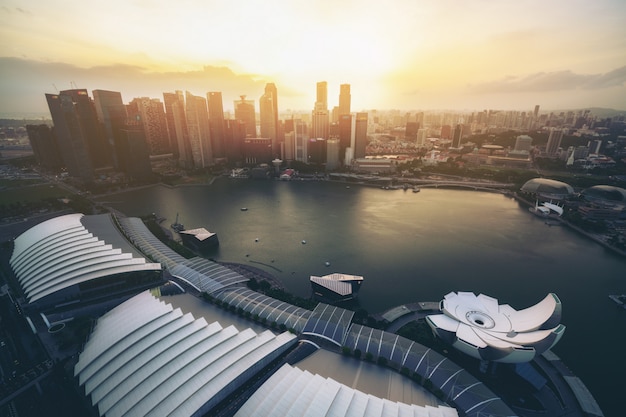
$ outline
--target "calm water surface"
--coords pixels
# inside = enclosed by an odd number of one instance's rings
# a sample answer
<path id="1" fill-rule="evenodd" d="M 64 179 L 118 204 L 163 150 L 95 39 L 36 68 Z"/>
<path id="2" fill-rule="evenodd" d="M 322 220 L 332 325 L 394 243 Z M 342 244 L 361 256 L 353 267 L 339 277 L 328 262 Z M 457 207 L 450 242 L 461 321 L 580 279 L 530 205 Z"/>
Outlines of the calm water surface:
<path id="1" fill-rule="evenodd" d="M 213 257 L 217 260 L 252 264 L 277 276 L 289 291 L 305 297 L 310 293 L 309 276 L 338 272 L 364 276 L 365 281 L 359 294 L 361 306 L 373 314 L 404 303 L 441 300 L 449 291 L 470 291 L 487 294 L 517 309 L 525 308 L 541 300 L 550 292 L 556 292 L 563 304 L 563 322 L 567 327 L 564 337 L 553 350 L 586 384 L 607 416 L 619 408 L 626 389 L 626 360 L 622 354 L 626 341 L 626 310 L 618 310 L 607 294 L 626 293 L 626 261 L 565 227 L 549 227 L 514 200 L 499 194 L 469 191 L 424 189 L 419 193 L 400 190 L 388 190 L 326 182 L 285 182 L 218 179 L 213 185 L 167 188 L 162 186 L 109 196 L 104 199 L 109 205 L 132 217 L 153 213 L 166 218 L 168 226 L 178 214 L 187 228 L 204 227 L 219 234 L 220 249 Z"/>

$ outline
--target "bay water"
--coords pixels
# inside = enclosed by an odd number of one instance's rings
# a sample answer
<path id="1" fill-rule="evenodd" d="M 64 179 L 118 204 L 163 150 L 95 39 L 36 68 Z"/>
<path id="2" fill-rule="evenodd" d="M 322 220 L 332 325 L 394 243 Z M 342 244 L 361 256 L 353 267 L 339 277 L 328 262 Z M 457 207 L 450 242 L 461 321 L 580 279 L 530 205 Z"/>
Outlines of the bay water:
<path id="1" fill-rule="evenodd" d="M 619 309 L 607 295 L 626 293 L 626 260 L 565 226 L 550 226 L 514 199 L 498 193 L 423 188 L 418 194 L 408 190 L 388 190 L 360 185 L 321 181 L 261 181 L 221 178 L 208 185 L 170 187 L 158 186 L 101 197 L 101 201 L 129 216 L 140 216 L 153 213 L 165 219 L 164 226 L 173 223 L 177 215 L 186 228 L 203 227 L 219 235 L 220 247 L 212 256 L 215 260 L 253 265 L 275 275 L 288 291 L 303 297 L 310 296 L 310 276 L 337 272 L 364 276 L 364 282 L 359 294 L 360 306 L 370 313 L 379 313 L 399 305 L 422 301 L 439 301 L 450 291 L 469 291 L 486 294 L 519 310 L 541 301 L 550 292 L 556 293 L 563 303 L 563 323 L 568 329 L 553 350 L 588 387 L 607 416 L 620 409 L 626 389 L 626 359 L 622 351 L 626 343 L 626 310 Z"/>

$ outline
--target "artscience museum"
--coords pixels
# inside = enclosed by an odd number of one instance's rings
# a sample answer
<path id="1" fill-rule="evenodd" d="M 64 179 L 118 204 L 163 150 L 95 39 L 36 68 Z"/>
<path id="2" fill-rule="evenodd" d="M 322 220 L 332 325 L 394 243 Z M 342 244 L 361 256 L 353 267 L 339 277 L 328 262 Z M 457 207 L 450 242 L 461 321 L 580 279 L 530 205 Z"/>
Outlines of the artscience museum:
<path id="1" fill-rule="evenodd" d="M 451 292 L 445 296 L 440 305 L 442 313 L 425 317 L 427 322 L 435 334 L 458 350 L 478 359 L 495 362 L 514 363 L 527 362 L 553 347 L 561 339 L 566 327 L 560 323 L 561 315 L 561 303 L 556 294 L 550 293 L 541 301 L 535 305 L 522 310 L 516 310 L 507 304 L 499 305 L 498 300 L 483 294 L 477 295 L 471 292 Z"/>

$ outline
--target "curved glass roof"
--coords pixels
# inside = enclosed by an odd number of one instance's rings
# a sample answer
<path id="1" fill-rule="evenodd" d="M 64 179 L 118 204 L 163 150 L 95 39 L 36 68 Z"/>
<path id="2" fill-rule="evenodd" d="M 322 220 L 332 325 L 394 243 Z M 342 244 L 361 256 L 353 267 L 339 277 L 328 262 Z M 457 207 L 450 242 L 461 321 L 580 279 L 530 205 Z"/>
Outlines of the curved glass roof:
<path id="1" fill-rule="evenodd" d="M 146 255 L 152 259 L 163 264 L 168 270 L 180 263 L 184 263 L 187 259 L 174 251 L 153 235 L 145 225 L 141 219 L 137 218 L 131 218 L 121 217 L 116 219 L 127 238 Z"/>
<path id="2" fill-rule="evenodd" d="M 115 227 L 111 215 L 85 216 L 81 214 L 71 214 L 50 219 L 31 228 L 15 239 L 14 251 L 10 260 L 10 264 L 29 302 L 34 302 L 52 294 L 80 283 L 112 275 L 123 274 L 138 271 L 161 271 L 160 264 L 150 263 L 137 251 L 129 245 Z"/>
<path id="3" fill-rule="evenodd" d="M 247 282 L 249 279 L 234 271 L 215 262 L 204 258 L 197 257 L 185 261 L 172 267 L 170 271 L 172 275 L 187 282 L 199 291 L 210 293 L 220 290 L 231 285 Z"/>
<path id="4" fill-rule="evenodd" d="M 334 343 L 341 346 L 352 320 L 355 312 L 326 304 L 319 303 L 312 313 L 304 327 L 302 334 L 309 334 L 321 337 Z"/>
<path id="5" fill-rule="evenodd" d="M 203 415 L 220 400 L 233 391 L 260 367 L 270 362 L 296 342 L 296 336 L 286 332 L 277 336 L 268 331 L 258 334 L 249 328 L 241 332 L 232 326 L 224 328 L 217 322 L 209 324 L 202 318 L 196 319 L 161 301 L 146 291 L 121 304 L 99 319 L 74 369 L 76 375 L 102 416 L 142 416 L 155 414 L 173 416 Z"/>
<path id="6" fill-rule="evenodd" d="M 248 312 L 252 316 L 256 315 L 262 319 L 266 319 L 268 323 L 276 322 L 280 326 L 282 323 L 288 329 L 292 329 L 299 333 L 303 330 L 306 323 L 313 312 L 290 304 L 242 287 L 225 290 L 215 296 L 219 300 L 233 306 L 237 309 L 241 308 L 244 312 Z"/>
<path id="7" fill-rule="evenodd" d="M 511 416 L 515 415 L 505 403 L 489 389 L 465 370 L 443 356 L 427 347 L 398 335 L 356 324 L 352 324 L 345 338 L 344 346 L 348 347 L 353 350 L 359 349 L 363 354 L 370 353 L 375 358 L 382 357 L 401 368 L 406 368 L 411 372 L 431 381 L 433 385 L 444 393 L 446 402 L 452 404 L 467 415 L 477 417 L 486 415 L 499 416 Z"/>
<path id="8" fill-rule="evenodd" d="M 559 181 L 543 178 L 536 178 L 527 181 L 521 188 L 521 191 L 535 194 L 544 195 L 548 197 L 556 198 L 560 197 L 561 198 L 574 194 L 574 189 L 569 184 Z"/>
<path id="9" fill-rule="evenodd" d="M 603 200 L 609 202 L 626 202 L 626 189 L 618 187 L 606 185 L 596 185 L 583 190 L 581 194 L 587 199 L 592 200 Z"/>

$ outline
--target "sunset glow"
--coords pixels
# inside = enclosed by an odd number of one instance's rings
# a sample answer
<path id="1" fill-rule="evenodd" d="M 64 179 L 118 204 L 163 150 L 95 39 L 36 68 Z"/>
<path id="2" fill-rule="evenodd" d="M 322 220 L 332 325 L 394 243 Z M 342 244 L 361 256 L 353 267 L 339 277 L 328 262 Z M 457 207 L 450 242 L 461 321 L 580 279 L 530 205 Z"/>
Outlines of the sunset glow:
<path id="1" fill-rule="evenodd" d="M 289 1 L 133 1 L 81 2 L 76 0 L 61 2 L 7 0 L 0 9 L 1 111 L 11 111 L 8 97 L 21 96 L 17 101 L 27 103 L 24 95 L 37 94 L 43 108 L 43 93 L 69 87 L 71 81 L 86 89 L 106 88 L 121 91 L 127 101 L 140 94 L 159 98 L 164 90 L 181 89 L 204 95 L 207 91 L 224 91 L 226 108 L 241 93 L 257 99 L 266 81 L 278 84 L 282 109 L 311 109 L 316 81 L 327 80 L 330 98 L 336 99 L 339 83 L 351 83 L 354 109 L 379 108 L 427 109 L 432 108 L 527 108 L 539 103 L 545 108 L 596 106 L 626 108 L 626 28 L 626 3 L 619 0 L 603 0 L 595 2 L 487 1 L 395 1 L 391 3 L 368 1 L 315 2 Z M 32 74 L 34 64 L 43 73 Z M 68 65 L 60 70 L 51 65 Z"/>

